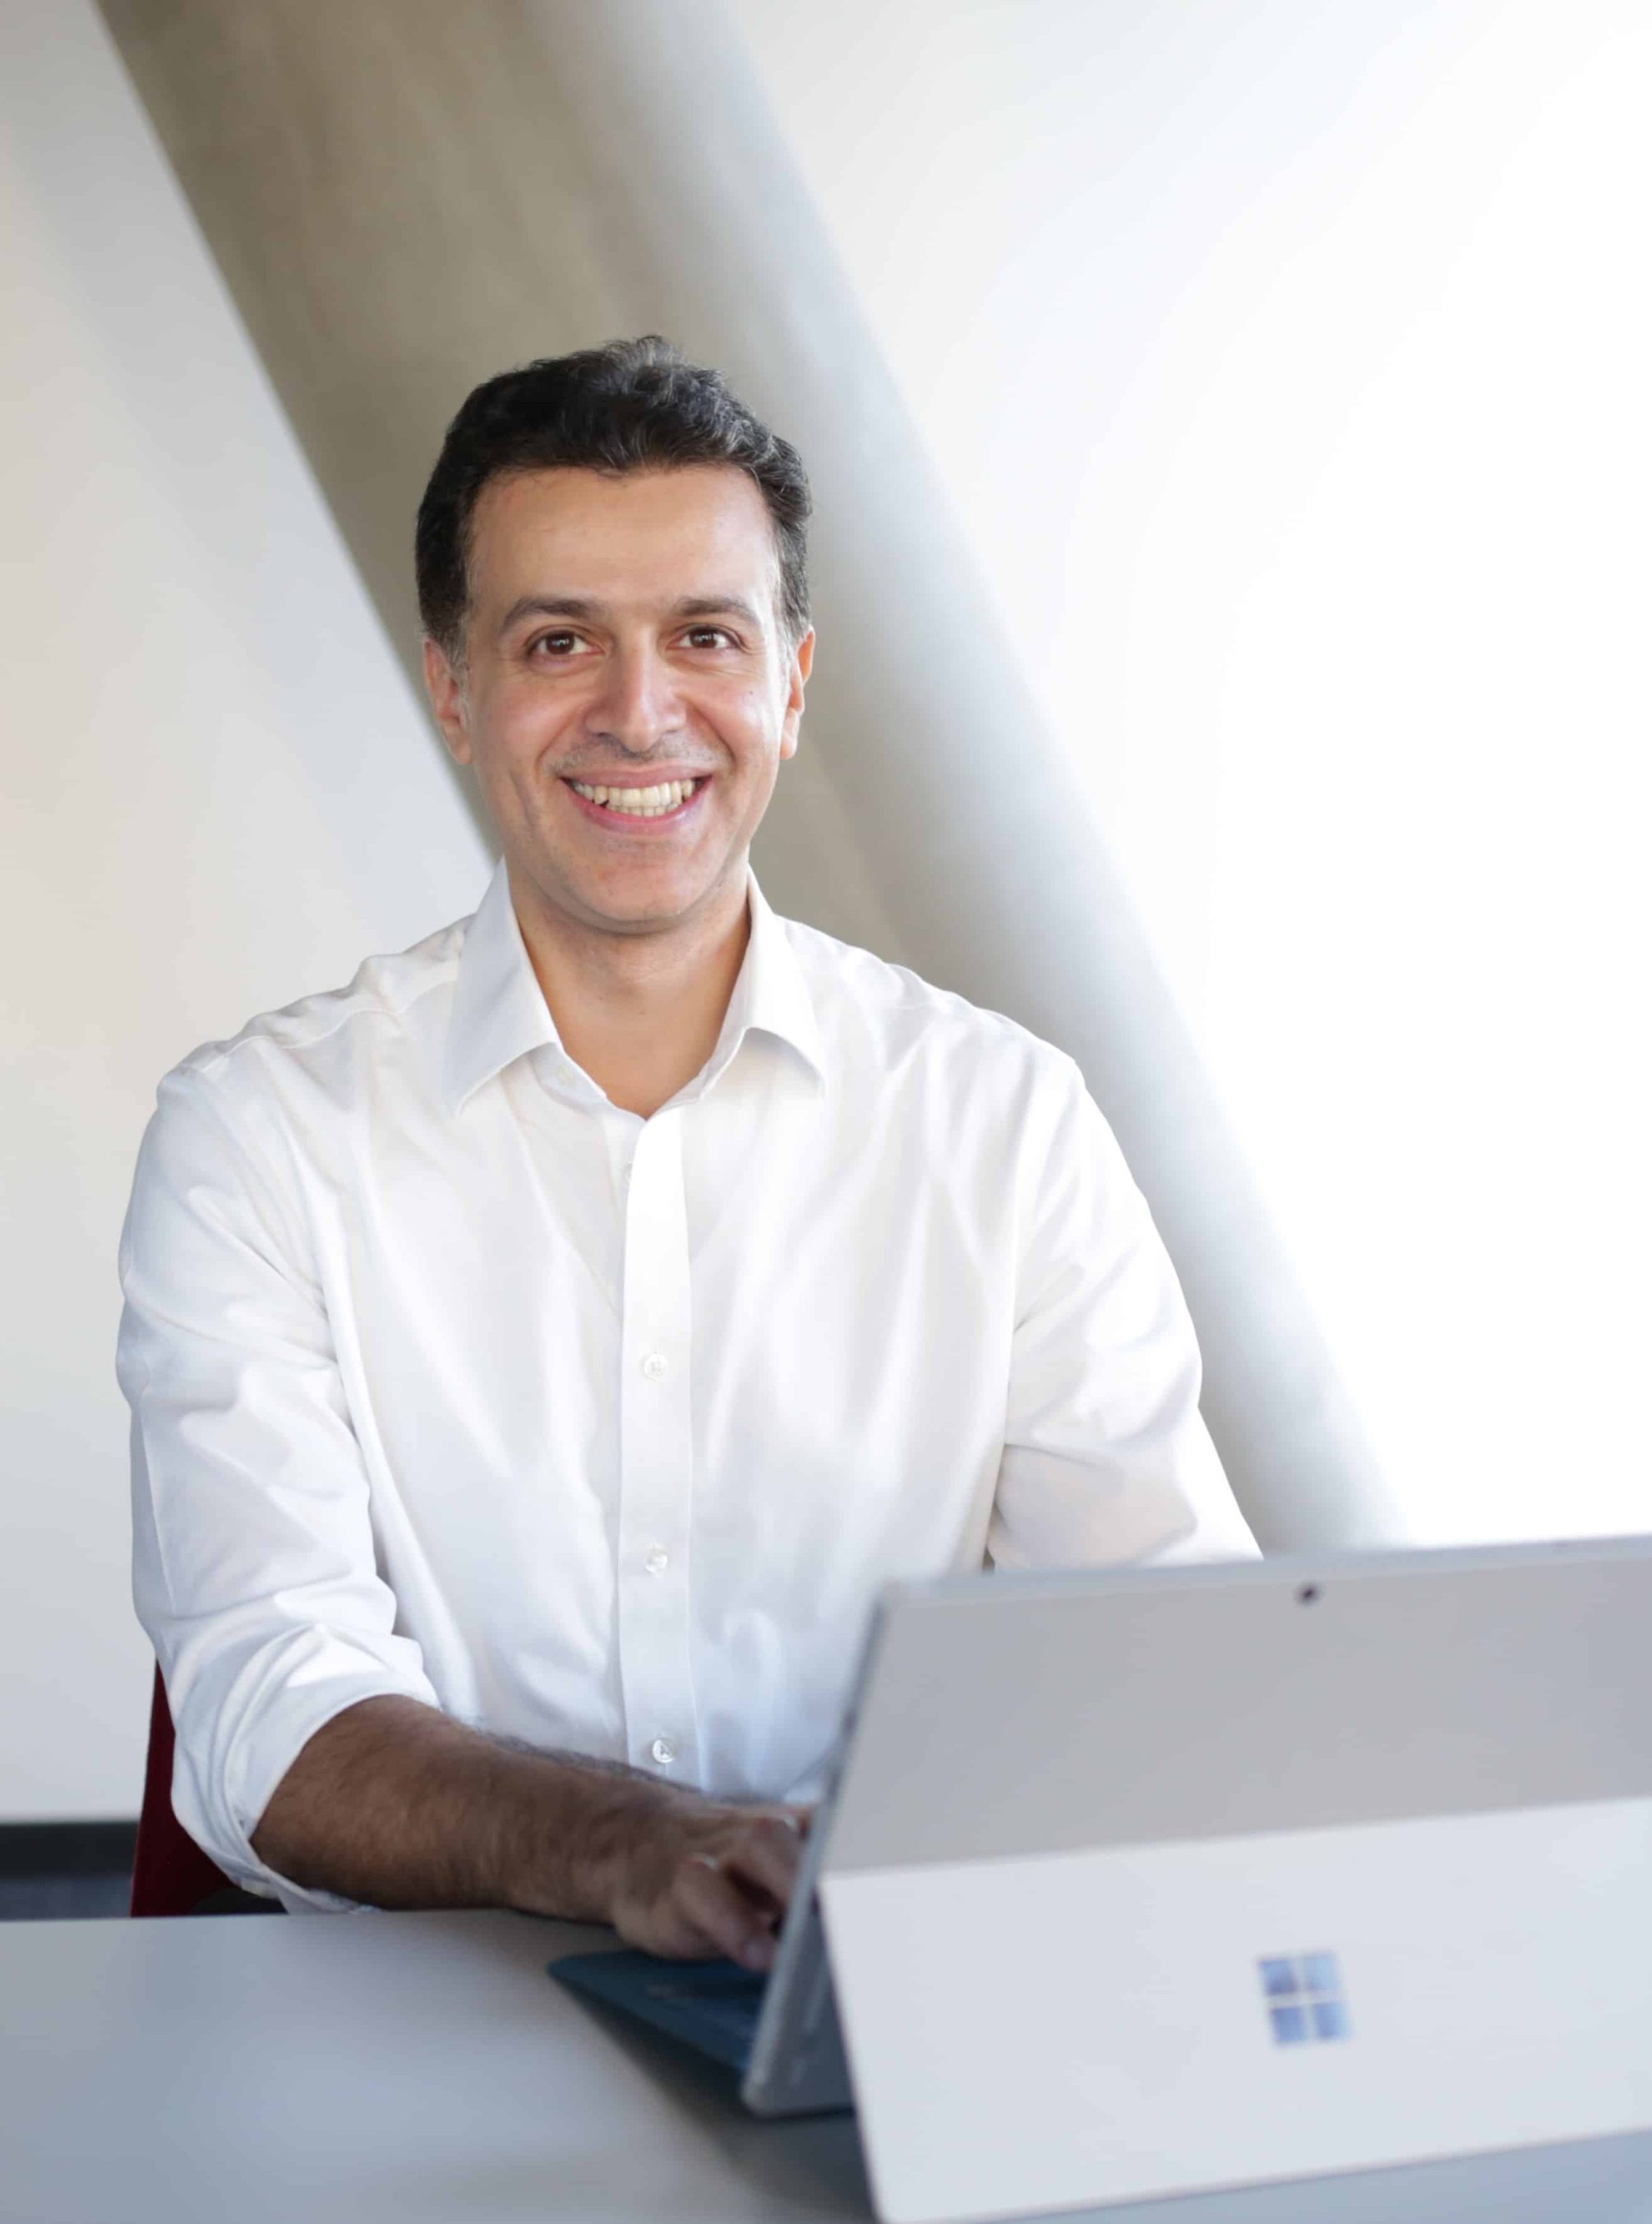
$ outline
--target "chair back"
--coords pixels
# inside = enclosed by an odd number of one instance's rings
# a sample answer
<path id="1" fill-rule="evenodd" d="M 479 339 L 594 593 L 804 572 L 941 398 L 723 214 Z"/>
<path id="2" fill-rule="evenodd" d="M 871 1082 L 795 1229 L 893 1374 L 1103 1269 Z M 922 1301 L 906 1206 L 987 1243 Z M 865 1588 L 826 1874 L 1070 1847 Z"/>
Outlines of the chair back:
<path id="1" fill-rule="evenodd" d="M 134 1861 L 130 1913 L 134 1918 L 192 1914 L 203 1899 L 230 1887 L 230 1880 L 185 1831 L 174 1815 L 171 1798 L 174 1734 L 165 1688 L 157 1665 L 154 1682 L 144 1789 Z"/>

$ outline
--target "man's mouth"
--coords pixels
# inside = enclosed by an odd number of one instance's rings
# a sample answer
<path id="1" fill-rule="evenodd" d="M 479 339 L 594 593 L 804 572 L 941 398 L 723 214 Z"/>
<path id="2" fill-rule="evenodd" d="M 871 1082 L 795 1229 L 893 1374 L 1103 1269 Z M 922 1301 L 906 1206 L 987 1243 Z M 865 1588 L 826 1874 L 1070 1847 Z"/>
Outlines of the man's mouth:
<path id="1" fill-rule="evenodd" d="M 706 784 L 706 775 L 696 778 L 680 779 L 649 786 L 615 786 L 568 780 L 566 783 L 577 796 L 604 816 L 630 820 L 656 819 L 678 815 Z"/>

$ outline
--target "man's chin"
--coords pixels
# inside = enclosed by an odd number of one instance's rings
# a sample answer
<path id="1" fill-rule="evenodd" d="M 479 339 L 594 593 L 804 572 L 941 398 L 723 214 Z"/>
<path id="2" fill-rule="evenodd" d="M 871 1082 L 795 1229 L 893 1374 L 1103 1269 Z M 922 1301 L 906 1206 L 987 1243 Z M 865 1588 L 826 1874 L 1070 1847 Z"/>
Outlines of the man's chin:
<path id="1" fill-rule="evenodd" d="M 639 861 L 635 867 L 594 875 L 529 864 L 524 875 L 513 858 L 510 867 L 512 892 L 520 914 L 524 894 L 549 926 L 560 921 L 589 931 L 630 937 L 664 932 L 689 923 L 714 905 L 733 879 L 744 889 L 744 859 L 720 872 L 661 858 Z"/>

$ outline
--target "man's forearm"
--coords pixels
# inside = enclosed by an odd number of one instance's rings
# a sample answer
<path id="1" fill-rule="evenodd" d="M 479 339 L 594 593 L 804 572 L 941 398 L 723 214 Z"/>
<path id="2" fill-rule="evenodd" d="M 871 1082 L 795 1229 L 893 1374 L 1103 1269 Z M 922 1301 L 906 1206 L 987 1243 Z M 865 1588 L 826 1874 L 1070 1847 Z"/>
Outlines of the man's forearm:
<path id="1" fill-rule="evenodd" d="M 630 1943 L 668 1955 L 729 1955 L 753 1969 L 771 1965 L 775 1929 L 796 1879 L 805 1811 L 717 1802 L 617 1765 L 579 1756 L 540 1753 L 496 1741 L 414 1700 L 389 1696 L 359 1701 L 312 1736 L 275 1791 L 251 1840 L 259 1858 L 291 1882 L 385 1908 L 508 1906 L 538 1914 L 613 1924 Z"/>
<path id="2" fill-rule="evenodd" d="M 579 1757 L 550 1755 L 503 1745 L 414 1700 L 389 1696 L 360 1701 L 332 1719 L 311 1738 L 276 1789 L 252 1838 L 258 1857 L 294 1883 L 383 1907 L 510 1906 L 575 1920 L 611 1921 L 623 1850 L 686 1796 L 629 1769 Z"/>

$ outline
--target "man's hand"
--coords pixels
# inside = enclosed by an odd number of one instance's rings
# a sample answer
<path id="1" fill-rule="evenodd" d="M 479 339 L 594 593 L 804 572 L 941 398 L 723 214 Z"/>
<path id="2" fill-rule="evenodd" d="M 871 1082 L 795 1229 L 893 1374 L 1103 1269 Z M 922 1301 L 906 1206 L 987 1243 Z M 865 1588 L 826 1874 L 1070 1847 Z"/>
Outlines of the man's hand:
<path id="1" fill-rule="evenodd" d="M 727 1955 L 754 1969 L 766 1968 L 798 1869 L 808 1809 L 720 1804 L 617 1764 L 502 1745 L 418 1702 L 389 1696 L 359 1701 L 312 1736 L 276 1788 L 252 1837 L 258 1857 L 292 1883 L 384 1907 L 505 1906 L 569 1920 L 611 1923 L 629 1943 L 667 1956 Z"/>
<path id="2" fill-rule="evenodd" d="M 687 1799 L 643 1824 L 617 1860 L 609 1917 L 627 1943 L 661 1955 L 692 1957 L 725 1954 L 752 1970 L 771 1967 L 778 1928 L 796 1880 L 807 1810 L 737 1808 Z"/>

